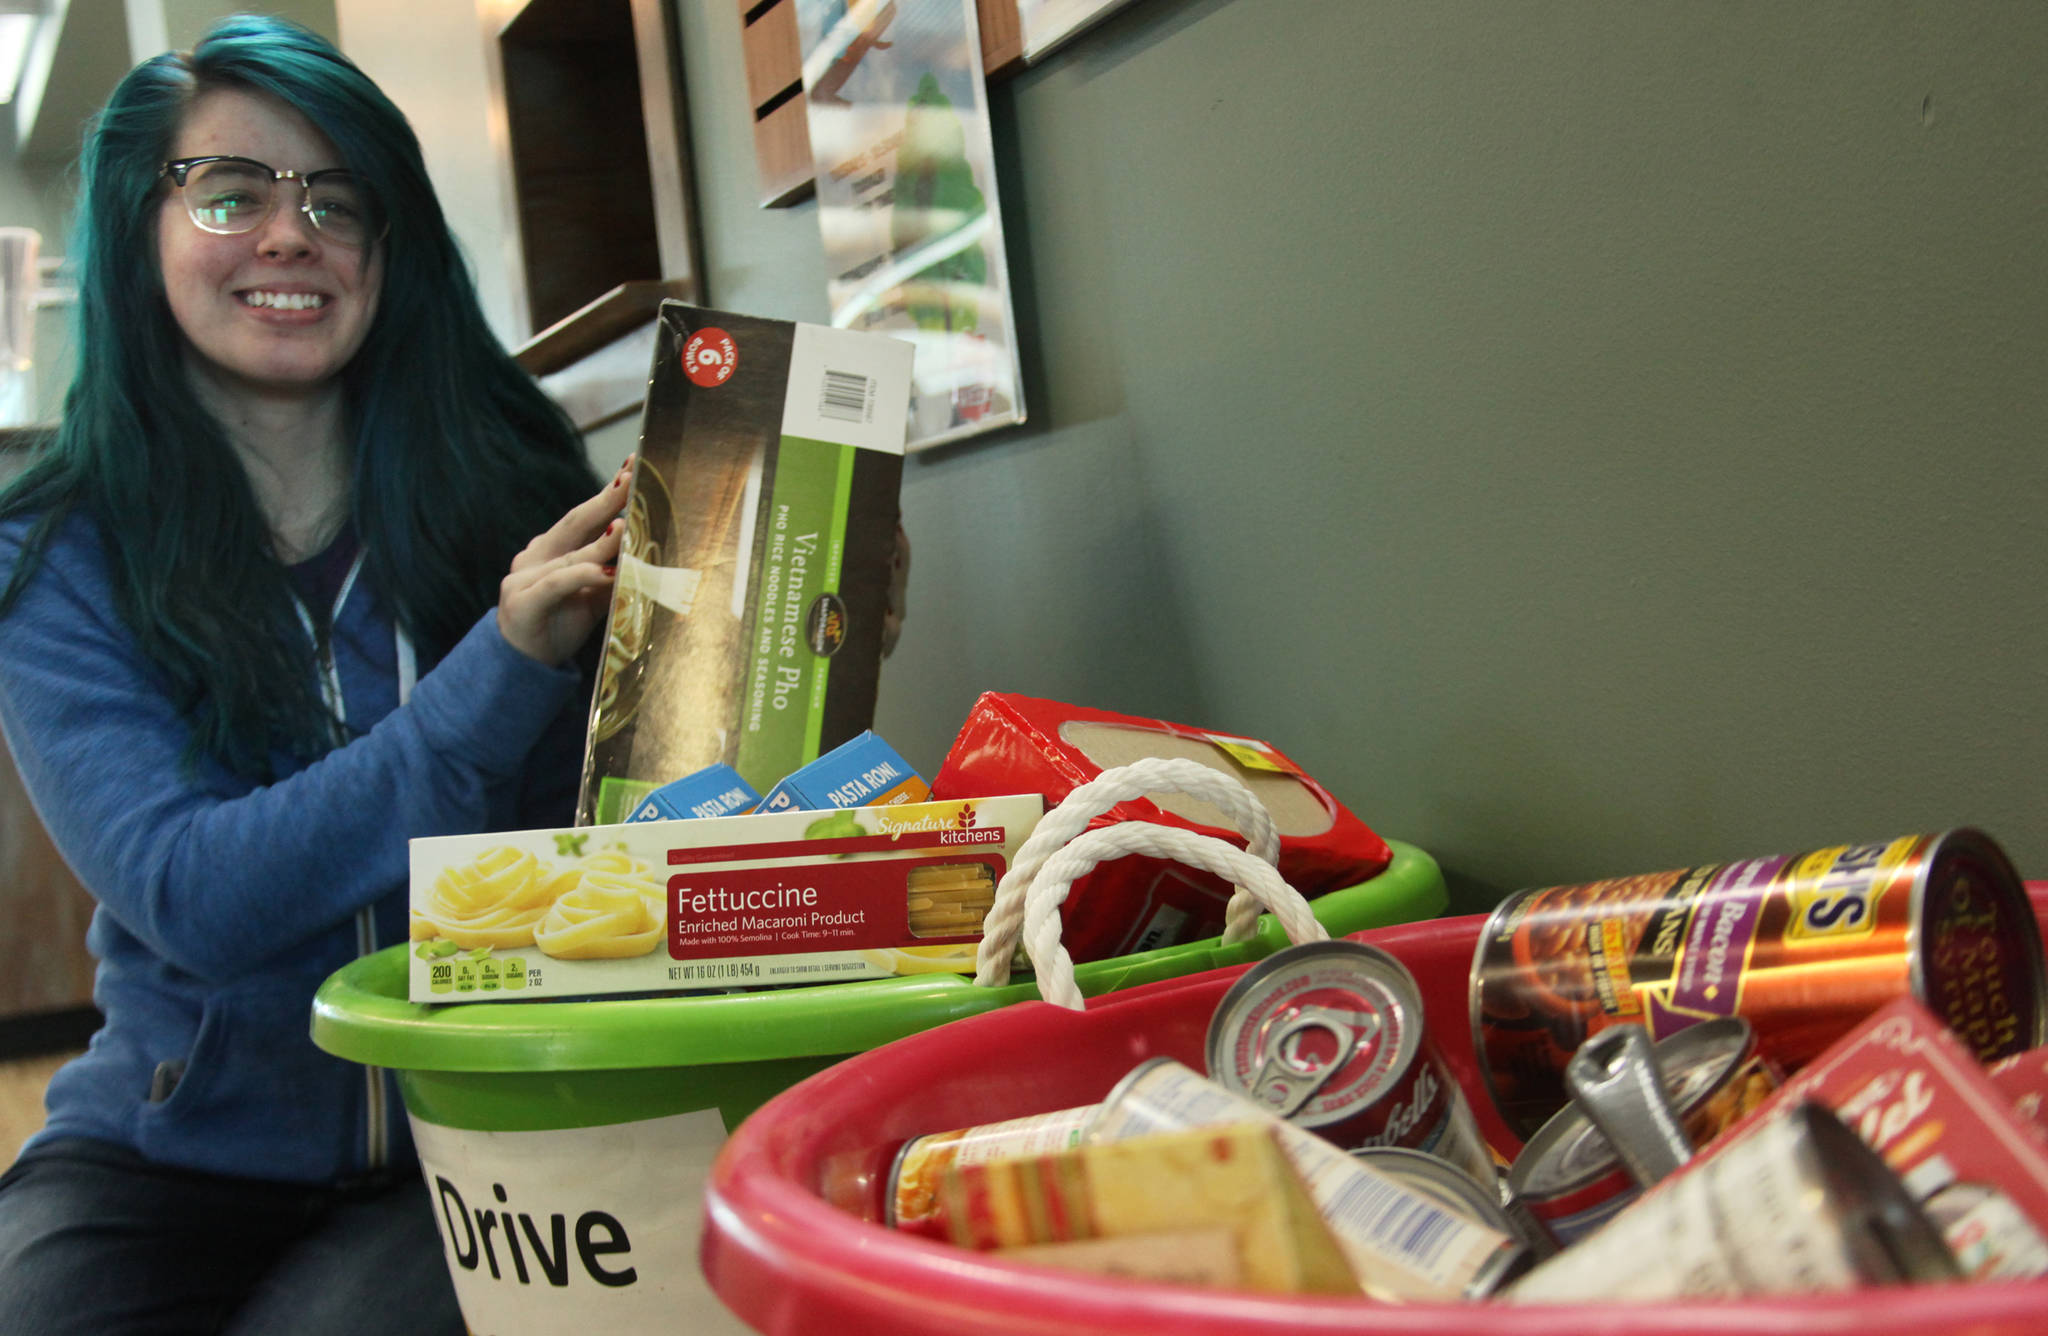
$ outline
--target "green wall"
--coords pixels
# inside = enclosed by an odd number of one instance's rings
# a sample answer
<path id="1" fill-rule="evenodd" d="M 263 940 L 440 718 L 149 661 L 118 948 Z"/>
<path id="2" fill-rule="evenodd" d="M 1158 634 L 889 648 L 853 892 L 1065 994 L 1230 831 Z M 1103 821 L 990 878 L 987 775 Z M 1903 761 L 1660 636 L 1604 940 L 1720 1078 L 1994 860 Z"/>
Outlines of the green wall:
<path id="1" fill-rule="evenodd" d="M 2042 607 L 2047 418 L 2048 8 L 2027 4 L 1380 3 L 1363 0 L 1145 0 L 993 93 L 1011 259 L 1027 336 L 1028 427 L 910 459 L 902 499 L 916 554 L 906 638 L 886 671 L 877 726 L 916 763 L 934 767 L 979 691 L 1018 690 L 1263 736 L 1292 753 L 1374 826 L 1435 852 L 1469 907 L 1517 886 L 1803 848 L 1968 822 L 1985 826 L 2033 876 L 2048 876 L 2048 621 Z M 755 209 L 736 6 L 680 5 L 713 304 L 811 320 L 824 314 L 814 213 Z"/>

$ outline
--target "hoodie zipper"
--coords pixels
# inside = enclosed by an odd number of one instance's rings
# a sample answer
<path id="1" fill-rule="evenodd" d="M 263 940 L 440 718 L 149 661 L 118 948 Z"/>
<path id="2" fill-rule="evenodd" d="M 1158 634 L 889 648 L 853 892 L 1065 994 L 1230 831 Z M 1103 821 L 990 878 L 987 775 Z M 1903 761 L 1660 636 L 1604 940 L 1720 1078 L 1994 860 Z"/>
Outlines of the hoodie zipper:
<path id="1" fill-rule="evenodd" d="M 302 600 L 295 603 L 303 627 L 317 648 L 317 666 L 321 696 L 336 721 L 336 746 L 345 741 L 346 705 L 332 648 L 333 629 L 338 625 L 341 610 L 354 587 L 364 564 L 364 554 L 359 551 L 333 601 L 328 620 L 329 635 L 323 640 Z M 366 1102 L 365 1159 L 369 1171 L 383 1170 L 389 1160 L 389 1107 L 383 1068 L 365 1066 L 364 1073 Z M 401 628 L 394 628 L 398 673 L 398 702 L 401 707 L 407 702 L 418 673 L 413 643 Z M 374 904 L 357 910 L 355 917 L 358 956 L 366 956 L 379 949 L 374 918 Z"/>

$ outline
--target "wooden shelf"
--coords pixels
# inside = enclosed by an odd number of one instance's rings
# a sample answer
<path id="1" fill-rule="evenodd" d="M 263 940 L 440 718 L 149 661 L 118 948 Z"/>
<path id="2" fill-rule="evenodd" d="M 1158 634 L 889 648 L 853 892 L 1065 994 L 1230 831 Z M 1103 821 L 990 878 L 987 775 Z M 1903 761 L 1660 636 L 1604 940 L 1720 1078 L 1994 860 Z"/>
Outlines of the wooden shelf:
<path id="1" fill-rule="evenodd" d="M 663 300 L 672 298 L 687 301 L 697 300 L 693 282 L 682 279 L 628 281 L 539 332 L 513 352 L 514 358 L 528 373 L 540 378 L 566 368 L 636 328 L 654 319 Z"/>

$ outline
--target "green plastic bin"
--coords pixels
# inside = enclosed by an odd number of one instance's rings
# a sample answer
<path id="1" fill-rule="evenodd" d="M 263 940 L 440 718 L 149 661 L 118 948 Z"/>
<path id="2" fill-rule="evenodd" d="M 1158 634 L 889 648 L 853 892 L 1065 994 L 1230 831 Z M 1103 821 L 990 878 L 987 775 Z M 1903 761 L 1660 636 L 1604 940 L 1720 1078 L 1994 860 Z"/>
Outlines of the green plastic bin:
<path id="1" fill-rule="evenodd" d="M 743 993 L 567 1001 L 420 1004 L 408 1002 L 406 945 L 365 956 L 329 977 L 313 1000 L 311 1038 L 329 1054 L 393 1071 L 413 1129 L 467 1323 L 477 1336 L 593 1330 L 624 1333 L 683 1330 L 742 1331 L 701 1281 L 695 1253 L 703 1178 L 723 1137 L 767 1099 L 843 1058 L 960 1018 L 1038 997 L 1030 977 L 995 989 L 976 986 L 966 975 L 930 974 Z M 1448 901 L 1438 864 L 1419 848 L 1389 840 L 1393 860 L 1378 877 L 1309 902 L 1331 936 L 1437 916 Z M 1287 944 L 1283 930 L 1269 913 L 1252 941 L 1226 947 L 1214 938 L 1076 966 L 1077 983 L 1090 996 L 1257 959 Z"/>

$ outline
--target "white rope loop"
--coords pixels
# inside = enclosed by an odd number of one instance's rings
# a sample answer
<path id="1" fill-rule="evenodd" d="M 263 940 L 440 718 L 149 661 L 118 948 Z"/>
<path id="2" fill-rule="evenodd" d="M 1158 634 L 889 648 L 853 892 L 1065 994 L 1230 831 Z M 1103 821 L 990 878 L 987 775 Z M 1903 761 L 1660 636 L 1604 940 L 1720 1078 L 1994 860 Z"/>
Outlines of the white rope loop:
<path id="1" fill-rule="evenodd" d="M 1062 943 L 1059 911 L 1074 881 L 1100 863 L 1135 853 L 1192 865 L 1226 879 L 1274 912 L 1293 943 L 1326 940 L 1329 935 L 1300 894 L 1269 864 L 1217 838 L 1148 822 L 1126 822 L 1085 832 L 1049 857 L 1028 891 L 1024 917 L 1024 939 L 1035 967 L 1041 996 L 1049 1002 L 1075 1010 L 1084 1009 L 1084 1000 L 1075 980 L 1073 962 Z"/>
<path id="2" fill-rule="evenodd" d="M 1180 792 L 1205 800 L 1222 810 L 1245 836 L 1249 853 L 1271 865 L 1278 862 L 1279 836 L 1269 812 L 1240 780 L 1204 764 L 1187 758 L 1149 758 L 1103 771 L 1093 780 L 1078 787 L 1042 819 L 1020 849 L 999 884 L 990 911 L 985 917 L 977 961 L 976 984 L 997 987 L 1007 982 L 1023 922 L 1026 892 L 1045 862 L 1056 851 L 1088 829 L 1089 823 L 1122 802 L 1152 793 Z M 1257 926 L 1258 902 L 1240 891 L 1226 907 L 1225 942 L 1247 940 Z"/>

